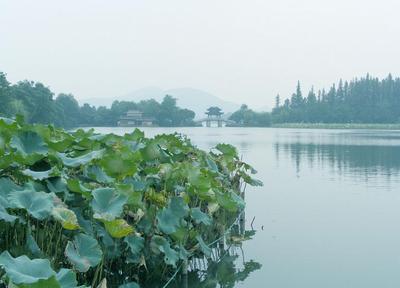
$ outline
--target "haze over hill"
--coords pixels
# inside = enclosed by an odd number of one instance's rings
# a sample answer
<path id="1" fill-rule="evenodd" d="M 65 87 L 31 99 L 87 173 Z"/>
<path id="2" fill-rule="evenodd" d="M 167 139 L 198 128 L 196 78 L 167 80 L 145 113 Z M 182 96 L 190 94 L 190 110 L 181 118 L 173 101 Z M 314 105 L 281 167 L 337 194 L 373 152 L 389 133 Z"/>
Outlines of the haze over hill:
<path id="1" fill-rule="evenodd" d="M 170 95 L 177 99 L 177 105 L 182 108 L 186 108 L 192 110 L 196 113 L 196 118 L 202 118 L 207 108 L 211 106 L 219 106 L 226 114 L 230 114 L 240 108 L 241 103 L 236 103 L 224 100 L 208 92 L 199 89 L 189 88 L 177 88 L 165 90 L 158 87 L 147 87 L 113 99 L 109 98 L 92 98 L 81 101 L 81 105 L 86 102 L 92 105 L 110 107 L 114 100 L 123 101 L 133 101 L 137 102 L 143 100 L 154 99 L 157 101 L 161 102 L 165 95 Z"/>

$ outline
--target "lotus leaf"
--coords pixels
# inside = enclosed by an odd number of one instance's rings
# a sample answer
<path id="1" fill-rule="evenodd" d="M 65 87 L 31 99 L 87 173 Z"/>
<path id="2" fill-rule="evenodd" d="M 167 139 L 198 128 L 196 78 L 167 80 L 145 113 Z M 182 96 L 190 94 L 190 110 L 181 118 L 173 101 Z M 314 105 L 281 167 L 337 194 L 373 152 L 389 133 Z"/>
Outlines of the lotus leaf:
<path id="1" fill-rule="evenodd" d="M 78 286 L 78 282 L 77 282 L 75 273 L 72 270 L 68 269 L 62 269 L 57 273 L 56 278 L 61 287 L 62 288 L 75 288 Z"/>
<path id="2" fill-rule="evenodd" d="M 141 252 L 144 247 L 144 238 L 141 237 L 136 235 L 132 235 L 125 238 L 124 240 L 128 245 L 132 254 L 136 255 L 141 253 Z"/>
<path id="3" fill-rule="evenodd" d="M 196 239 L 198 242 L 200 246 L 201 250 L 204 254 L 206 257 L 210 257 L 211 253 L 211 248 L 204 242 L 203 238 L 199 235 L 198 236 L 197 234 Z"/>
<path id="4" fill-rule="evenodd" d="M 20 191 L 14 191 L 10 193 L 8 199 L 12 208 L 16 208 L 25 209 L 32 216 L 37 219 L 42 220 L 48 217 L 53 209 L 53 204 L 54 194 L 51 194 L 43 192 L 38 192 L 32 189 L 27 187 L 27 189 Z"/>
<path id="5" fill-rule="evenodd" d="M 101 158 L 104 152 L 104 150 L 96 150 L 91 152 L 90 152 L 81 156 L 75 157 L 74 158 L 68 157 L 63 153 L 58 153 L 58 156 L 61 160 L 65 166 L 75 168 L 90 163 L 92 160 Z"/>
<path id="6" fill-rule="evenodd" d="M 167 265 L 171 265 L 176 268 L 176 263 L 179 259 L 179 254 L 176 250 L 172 249 L 169 242 L 164 238 L 160 236 L 154 236 L 152 240 L 153 245 L 155 245 L 158 249 L 158 250 L 164 254 L 164 261 Z"/>
<path id="7" fill-rule="evenodd" d="M 0 202 L 0 220 L 2 220 L 6 222 L 14 223 L 14 221 L 19 217 L 11 215 L 10 215 L 5 208 L 5 206 L 4 208 Z"/>
<path id="8" fill-rule="evenodd" d="M 45 259 L 35 259 L 31 260 L 25 255 L 15 258 L 12 257 L 8 252 L 9 251 L 4 251 L 0 256 L 0 266 L 2 266 L 6 272 L 7 276 L 13 284 L 33 284 L 37 283 L 41 285 L 29 286 L 25 287 L 60 287 L 55 279 L 56 272 L 51 268 L 49 260 Z M 53 285 L 55 284 L 59 286 L 44 286 L 49 284 Z"/>
<path id="9" fill-rule="evenodd" d="M 62 207 L 57 207 L 52 210 L 52 215 L 56 220 L 60 222 L 63 228 L 69 230 L 75 230 L 80 228 L 77 218 L 74 212 L 66 208 Z"/>
<path id="10" fill-rule="evenodd" d="M 110 176 L 116 178 L 122 179 L 126 177 L 126 176 L 130 176 L 134 175 L 137 170 L 137 163 L 131 158 L 125 159 L 119 154 L 115 153 L 112 154 L 110 154 L 105 157 L 104 156 L 100 162 L 100 163 L 105 172 Z"/>
<path id="11" fill-rule="evenodd" d="M 102 251 L 97 241 L 93 238 L 85 234 L 82 233 L 75 236 L 73 242 L 68 241 L 65 251 L 66 255 L 69 260 L 79 272 L 88 272 L 89 268 L 97 266 L 100 262 L 102 258 Z"/>
<path id="12" fill-rule="evenodd" d="M 118 193 L 115 189 L 109 188 L 99 188 L 92 191 L 93 196 L 92 203 L 92 207 L 95 212 L 100 215 L 96 218 L 103 218 L 101 219 L 111 220 L 121 215 L 123 207 L 127 202 L 127 197 Z"/>
<path id="13" fill-rule="evenodd" d="M 171 234 L 175 232 L 180 225 L 181 227 L 181 221 L 188 215 L 189 209 L 188 205 L 185 203 L 183 198 L 179 197 L 172 197 L 168 206 L 160 211 L 157 216 L 158 226 L 160 230 L 167 234 Z"/>
<path id="14" fill-rule="evenodd" d="M 23 174 L 32 178 L 35 180 L 43 180 L 57 175 L 57 172 L 52 167 L 52 169 L 45 171 L 34 171 L 30 169 L 26 169 L 22 171 Z"/>
<path id="15" fill-rule="evenodd" d="M 112 237 L 117 238 L 122 238 L 130 234 L 134 231 L 133 227 L 128 224 L 124 219 L 114 219 L 116 220 L 107 221 L 103 221 L 104 224 L 107 231 Z"/>
<path id="16" fill-rule="evenodd" d="M 207 214 L 202 212 L 199 207 L 197 207 L 191 209 L 191 215 L 192 217 L 195 221 L 198 224 L 202 223 L 206 225 L 210 225 L 212 224 L 212 220 Z"/>
<path id="17" fill-rule="evenodd" d="M 11 138 L 10 146 L 20 153 L 24 156 L 31 154 L 36 154 L 43 155 L 48 152 L 48 148 L 41 137 L 36 132 L 30 131 L 22 131 Z"/>
<path id="18" fill-rule="evenodd" d="M 92 196 L 90 192 L 91 192 L 91 190 L 84 187 L 78 179 L 68 179 L 67 182 L 67 186 L 70 191 L 81 194 L 86 198 L 91 198 Z"/>

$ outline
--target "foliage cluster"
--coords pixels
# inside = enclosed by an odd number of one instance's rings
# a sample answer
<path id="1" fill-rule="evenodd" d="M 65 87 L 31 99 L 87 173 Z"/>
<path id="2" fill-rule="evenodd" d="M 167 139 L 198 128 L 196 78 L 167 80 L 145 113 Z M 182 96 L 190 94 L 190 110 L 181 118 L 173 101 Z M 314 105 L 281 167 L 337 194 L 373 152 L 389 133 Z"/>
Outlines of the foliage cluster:
<path id="1" fill-rule="evenodd" d="M 381 123 L 400 123 L 400 78 L 394 78 L 390 75 L 381 80 L 367 75 L 366 77 L 348 82 L 344 82 L 340 80 L 338 85 L 333 85 L 326 93 L 325 89 L 316 93 L 312 88 L 306 97 L 303 96 L 300 87 L 300 83 L 298 83 L 296 91 L 293 95 L 282 104 L 278 95 L 276 99 L 276 106 L 271 115 L 274 123 Z"/>
<path id="2" fill-rule="evenodd" d="M 112 134 L 102 135 L 82 130 L 71 133 L 50 126 L 25 124 L 22 119 L 13 120 L 0 118 L 0 252 L 0 277 L 9 287 L 59 287 L 66 288 L 84 285 L 96 286 L 105 278 L 110 287 L 144 287 L 149 283 L 160 283 L 160 279 L 166 279 L 183 263 L 189 262 L 194 257 L 210 257 L 210 244 L 221 238 L 245 205 L 240 194 L 242 184 L 261 185 L 259 181 L 252 178 L 253 168 L 240 160 L 235 147 L 221 143 L 209 152 L 202 151 L 191 144 L 190 140 L 180 135 L 159 135 L 149 140 L 139 129 L 120 137 Z"/>
<path id="3" fill-rule="evenodd" d="M 53 124 L 60 127 L 77 127 L 81 125 L 90 126 L 116 126 L 119 118 L 129 110 L 137 110 L 143 112 L 146 117 L 150 116 L 155 118 L 157 125 L 162 126 L 193 126 L 195 114 L 192 110 L 182 109 L 177 106 L 176 99 L 168 95 L 160 103 L 153 99 L 138 102 L 128 101 L 114 101 L 111 108 L 101 106 L 97 108 L 86 103 L 81 107 L 72 94 L 60 94 L 56 97 L 50 89 L 41 83 L 30 81 L 21 81 L 13 85 L 8 82 L 5 74 L 0 72 L 0 116 L 9 117 L 19 114 L 24 115 L 26 121 L 30 123 Z"/>
<path id="4" fill-rule="evenodd" d="M 229 119 L 235 122 L 237 126 L 252 127 L 267 127 L 271 125 L 271 118 L 270 113 L 266 112 L 258 112 L 254 111 L 246 106 L 248 105 L 243 104 L 239 110 L 233 113 L 232 114 Z"/>

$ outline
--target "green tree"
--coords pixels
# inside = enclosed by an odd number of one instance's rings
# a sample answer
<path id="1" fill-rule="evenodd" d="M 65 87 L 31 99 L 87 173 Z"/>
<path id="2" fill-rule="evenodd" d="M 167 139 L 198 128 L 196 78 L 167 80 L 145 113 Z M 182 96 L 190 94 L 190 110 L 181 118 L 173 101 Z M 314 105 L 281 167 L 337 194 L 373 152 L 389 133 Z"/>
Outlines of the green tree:
<path id="1" fill-rule="evenodd" d="M 63 126 L 66 127 L 77 127 L 80 123 L 81 119 L 80 112 L 80 108 L 78 103 L 74 96 L 70 94 L 64 94 L 62 93 L 57 96 L 56 101 L 55 100 L 57 107 L 61 110 L 59 110 L 61 114 L 62 112 L 63 122 Z"/>

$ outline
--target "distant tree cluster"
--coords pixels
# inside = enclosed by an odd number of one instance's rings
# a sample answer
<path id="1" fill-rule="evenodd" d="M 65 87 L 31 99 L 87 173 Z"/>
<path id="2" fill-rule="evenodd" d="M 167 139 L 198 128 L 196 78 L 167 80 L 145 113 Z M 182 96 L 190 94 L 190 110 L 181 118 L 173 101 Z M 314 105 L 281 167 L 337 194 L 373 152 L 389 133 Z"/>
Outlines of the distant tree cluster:
<path id="1" fill-rule="evenodd" d="M 279 95 L 276 98 L 276 105 L 271 114 L 273 123 L 297 123 L 301 122 L 308 123 L 400 123 L 400 78 L 394 78 L 390 75 L 381 80 L 368 76 L 348 82 L 339 81 L 338 85 L 333 85 L 327 92 L 324 90 L 316 92 L 312 88 L 306 97 L 303 96 L 299 82 L 294 94 L 282 104 Z"/>
<path id="2" fill-rule="evenodd" d="M 53 124 L 60 127 L 76 127 L 81 125 L 90 126 L 116 126 L 120 117 L 129 110 L 137 110 L 142 112 L 146 116 L 150 116 L 156 119 L 156 123 L 160 126 L 194 126 L 194 121 L 195 113 L 190 110 L 177 107 L 176 99 L 168 95 L 160 103 L 152 99 L 138 102 L 122 101 L 114 101 L 111 108 L 101 106 L 97 108 L 86 103 L 81 107 L 72 94 L 60 94 L 55 97 L 54 93 L 47 87 L 41 83 L 30 81 L 21 81 L 13 85 L 8 82 L 5 73 L 0 72 L 0 116 L 7 117 L 12 117 L 18 114 L 23 115 L 25 119 L 28 123 L 32 123 Z"/>
<path id="3" fill-rule="evenodd" d="M 271 122 L 271 117 L 270 113 L 266 112 L 256 112 L 251 109 L 249 109 L 247 105 L 243 104 L 240 109 L 232 114 L 229 118 L 229 120 L 235 121 L 238 126 L 251 127 L 263 127 L 270 126 Z"/>

